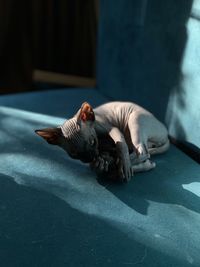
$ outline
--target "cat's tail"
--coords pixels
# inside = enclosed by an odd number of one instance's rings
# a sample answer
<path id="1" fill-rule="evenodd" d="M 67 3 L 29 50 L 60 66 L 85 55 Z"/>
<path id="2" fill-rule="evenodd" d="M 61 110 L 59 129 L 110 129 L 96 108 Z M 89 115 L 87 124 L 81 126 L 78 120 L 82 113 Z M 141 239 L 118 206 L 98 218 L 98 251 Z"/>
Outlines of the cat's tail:
<path id="1" fill-rule="evenodd" d="M 160 154 L 165 152 L 169 149 L 170 145 L 170 142 L 168 138 L 167 138 L 166 142 L 160 146 L 149 148 L 148 149 L 148 153 L 149 151 L 150 155 Z"/>

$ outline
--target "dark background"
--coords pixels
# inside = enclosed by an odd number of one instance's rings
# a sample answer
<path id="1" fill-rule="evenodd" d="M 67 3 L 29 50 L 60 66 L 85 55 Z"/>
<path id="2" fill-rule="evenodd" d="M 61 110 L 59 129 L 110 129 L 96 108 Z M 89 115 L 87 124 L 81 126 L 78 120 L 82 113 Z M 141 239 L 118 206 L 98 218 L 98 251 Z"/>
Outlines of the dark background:
<path id="1" fill-rule="evenodd" d="M 77 76 L 95 78 L 96 42 L 97 14 L 97 1 L 91 0 L 41 0 L 23 0 L 19 1 L 11 0 L 0 0 L 0 93 L 5 93 L 38 89 L 37 79 L 34 78 L 34 71 L 38 69 L 59 73 L 73 75 Z"/>

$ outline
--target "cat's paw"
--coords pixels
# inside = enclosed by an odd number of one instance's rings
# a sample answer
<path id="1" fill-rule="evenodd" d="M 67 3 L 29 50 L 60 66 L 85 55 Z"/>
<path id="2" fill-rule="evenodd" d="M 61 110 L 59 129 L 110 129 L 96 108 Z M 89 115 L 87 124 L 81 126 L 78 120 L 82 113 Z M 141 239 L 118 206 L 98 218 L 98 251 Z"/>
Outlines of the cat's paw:
<path id="1" fill-rule="evenodd" d="M 120 158 L 119 160 L 118 167 L 120 175 L 125 182 L 126 182 L 130 181 L 132 176 L 134 175 L 134 171 L 132 167 L 130 159 L 129 154 L 125 155 L 124 153 Z"/>
<path id="2" fill-rule="evenodd" d="M 98 156 L 100 157 L 95 158 L 91 164 L 90 165 L 93 170 L 100 172 L 106 172 L 108 171 L 108 167 L 109 165 L 108 161 L 103 158 L 104 157 Z"/>
<path id="3" fill-rule="evenodd" d="M 136 153 L 138 157 L 140 160 L 140 161 L 144 161 L 150 158 L 150 154 L 149 154 L 147 146 L 143 143 L 142 143 L 137 146 L 136 147 Z"/>

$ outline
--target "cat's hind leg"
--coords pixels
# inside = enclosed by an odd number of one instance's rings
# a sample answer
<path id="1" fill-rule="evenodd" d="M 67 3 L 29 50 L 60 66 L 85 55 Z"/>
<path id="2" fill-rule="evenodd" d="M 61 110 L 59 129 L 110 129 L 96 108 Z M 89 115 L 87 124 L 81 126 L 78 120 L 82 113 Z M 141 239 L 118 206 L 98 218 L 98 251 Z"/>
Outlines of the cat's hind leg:
<path id="1" fill-rule="evenodd" d="M 157 144 L 152 142 L 148 142 L 148 151 L 150 155 L 154 155 L 159 154 L 166 152 L 169 148 L 170 146 L 170 142 L 168 138 L 167 138 L 165 142 L 161 143 L 157 143 Z"/>

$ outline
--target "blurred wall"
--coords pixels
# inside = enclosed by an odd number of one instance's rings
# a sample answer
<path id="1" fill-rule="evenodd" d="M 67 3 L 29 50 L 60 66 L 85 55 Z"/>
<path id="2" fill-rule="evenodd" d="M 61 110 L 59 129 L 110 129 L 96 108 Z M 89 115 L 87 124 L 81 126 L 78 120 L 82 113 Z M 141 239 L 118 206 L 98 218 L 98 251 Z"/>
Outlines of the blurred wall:
<path id="1" fill-rule="evenodd" d="M 92 0 L 58 0 L 35 0 L 31 2 L 32 10 L 33 47 L 34 64 L 37 68 L 49 70 L 53 70 L 57 72 L 72 74 L 91 77 L 95 76 L 96 40 L 96 29 L 97 21 L 95 9 L 95 2 Z"/>
<path id="2" fill-rule="evenodd" d="M 32 59 L 32 45 L 31 26 L 30 5 L 30 1 L 0 0 L 0 87 L 2 92 L 13 90 L 17 91 L 24 87 L 31 88 L 31 81 L 33 64 Z"/>
<path id="3" fill-rule="evenodd" d="M 33 69 L 41 69 L 70 74 L 91 77 L 95 77 L 96 53 L 96 34 L 97 16 L 96 12 L 95 1 L 91 0 L 42 0 L 23 0 L 19 1 L 9 0 L 0 0 L 0 92 L 4 91 L 8 92 L 11 91 L 32 90 L 32 75 Z"/>

